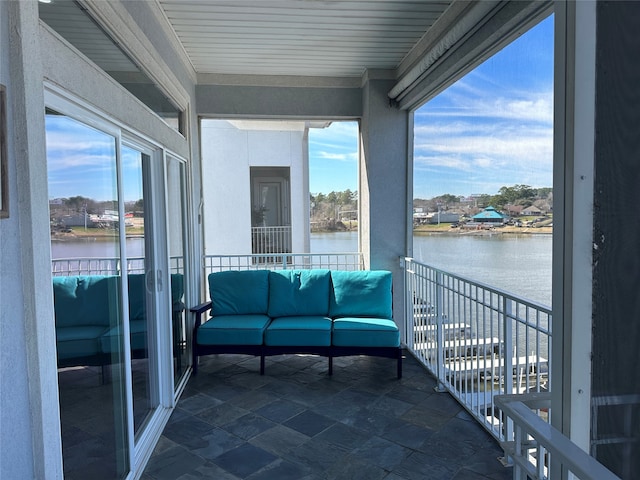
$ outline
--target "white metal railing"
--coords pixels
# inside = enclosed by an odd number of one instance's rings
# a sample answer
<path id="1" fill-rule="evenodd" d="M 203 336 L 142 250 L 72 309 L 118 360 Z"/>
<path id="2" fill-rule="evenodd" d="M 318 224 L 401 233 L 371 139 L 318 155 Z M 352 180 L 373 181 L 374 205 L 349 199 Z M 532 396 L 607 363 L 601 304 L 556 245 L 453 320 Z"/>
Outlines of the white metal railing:
<path id="1" fill-rule="evenodd" d="M 411 258 L 403 258 L 402 262 L 405 270 L 406 312 L 404 342 L 413 355 L 435 375 L 439 383 L 438 388 L 449 391 L 485 428 L 501 441 L 512 438 L 513 432 L 512 424 L 495 407 L 495 395 L 547 391 L 550 384 L 551 338 L 551 309 L 500 290 L 417 262 Z M 549 416 L 546 410 L 540 412 L 546 422 Z"/>
<path id="2" fill-rule="evenodd" d="M 122 263 L 119 258 L 97 257 L 89 258 L 62 258 L 52 260 L 52 276 L 89 275 L 118 275 L 122 273 Z M 145 273 L 145 261 L 144 257 L 133 257 L 127 258 L 125 271 L 129 274 Z M 184 273 L 184 258 L 175 256 L 170 258 L 170 273 Z"/>
<path id="3" fill-rule="evenodd" d="M 215 272 L 229 270 L 241 270 L 264 269 L 275 270 L 320 268 L 338 270 L 361 270 L 365 267 L 362 253 L 355 252 L 337 253 L 269 254 L 256 255 L 203 255 L 203 267 L 206 275 Z"/>
<path id="4" fill-rule="evenodd" d="M 513 480 L 546 480 L 552 478 L 554 471 L 563 476 L 569 472 L 574 478 L 582 480 L 621 480 L 586 452 L 541 418 L 539 412 L 548 410 L 551 402 L 550 393 L 531 393 L 517 395 L 502 395 L 495 398 L 496 404 L 513 422 L 514 428 L 513 440 L 503 442 L 503 448 L 514 464 Z"/>
<path id="5" fill-rule="evenodd" d="M 265 227 L 251 227 L 252 239 L 252 254 L 278 254 L 291 252 L 291 226 L 269 226 Z"/>

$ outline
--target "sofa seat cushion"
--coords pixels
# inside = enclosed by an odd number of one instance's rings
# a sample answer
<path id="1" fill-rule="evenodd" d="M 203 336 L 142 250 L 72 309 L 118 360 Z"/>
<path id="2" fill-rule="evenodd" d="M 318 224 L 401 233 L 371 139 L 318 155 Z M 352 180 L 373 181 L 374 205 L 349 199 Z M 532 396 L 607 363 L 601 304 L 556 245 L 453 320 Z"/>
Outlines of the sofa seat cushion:
<path id="1" fill-rule="evenodd" d="M 131 320 L 129 326 L 131 342 L 131 349 L 134 351 L 142 351 L 147 349 L 147 326 L 145 320 Z M 122 348 L 121 327 L 113 327 L 101 336 L 100 341 L 101 348 L 104 353 L 111 353 L 120 351 Z"/>
<path id="2" fill-rule="evenodd" d="M 353 317 L 392 318 L 392 273 L 387 271 L 332 271 L 331 276 L 333 287 L 330 297 L 330 309 L 329 314 L 332 318 L 343 317 Z"/>
<path id="3" fill-rule="evenodd" d="M 267 315 L 269 295 L 269 270 L 256 270 L 254 271 L 227 271 L 211 273 L 208 278 L 210 295 L 212 303 L 211 315 L 215 317 L 229 315 Z"/>
<path id="4" fill-rule="evenodd" d="M 100 353 L 100 339 L 107 329 L 104 327 L 91 325 L 85 326 L 80 325 L 71 327 L 56 327 L 57 354 L 59 359 L 68 359 L 94 356 Z"/>
<path id="5" fill-rule="evenodd" d="M 328 316 L 329 306 L 330 276 L 329 270 L 323 269 L 313 269 L 311 270 L 293 270 L 271 271 L 269 275 L 269 298 L 268 315 L 273 318 L 291 316 Z"/>
<path id="6" fill-rule="evenodd" d="M 331 346 L 331 337 L 332 323 L 331 319 L 325 316 L 292 316 L 275 318 L 268 327 L 265 334 L 265 345 L 270 346 Z"/>
<path id="7" fill-rule="evenodd" d="M 247 315 L 230 315 L 216 316 L 211 318 L 197 329 L 197 343 L 200 345 L 262 345 L 264 332 L 271 319 L 267 315 L 253 314 Z"/>
<path id="8" fill-rule="evenodd" d="M 398 347 L 400 344 L 400 336 L 398 327 L 392 320 L 383 318 L 374 318 L 346 317 L 333 320 L 333 345 L 343 347 Z"/>

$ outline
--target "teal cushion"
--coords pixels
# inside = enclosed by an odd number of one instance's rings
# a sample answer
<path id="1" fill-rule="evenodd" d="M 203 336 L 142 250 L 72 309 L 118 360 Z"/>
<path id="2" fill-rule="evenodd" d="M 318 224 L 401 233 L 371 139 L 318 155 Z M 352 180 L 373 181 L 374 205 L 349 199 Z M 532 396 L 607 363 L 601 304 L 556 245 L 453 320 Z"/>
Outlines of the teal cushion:
<path id="1" fill-rule="evenodd" d="M 129 327 L 131 340 L 130 343 L 132 350 L 147 350 L 147 335 L 146 320 L 132 320 Z M 100 343 L 101 351 L 105 353 L 120 352 L 122 348 L 121 327 L 113 327 L 103 334 L 100 339 Z"/>
<path id="2" fill-rule="evenodd" d="M 64 360 L 82 357 L 87 357 L 94 356 L 101 353 L 99 340 L 105 331 L 105 327 L 95 326 L 76 326 L 72 327 L 56 327 L 57 355 L 59 359 Z"/>
<path id="3" fill-rule="evenodd" d="M 383 318 L 373 318 L 347 317 L 334 320 L 333 325 L 333 333 L 332 342 L 334 346 L 376 347 L 398 347 L 400 344 L 400 337 L 399 330 L 396 324 L 391 320 Z"/>
<path id="4" fill-rule="evenodd" d="M 184 276 L 181 274 L 171 274 L 170 278 L 171 284 L 172 305 L 175 305 L 181 302 L 184 294 Z"/>
<path id="5" fill-rule="evenodd" d="M 271 323 L 268 327 L 265 334 L 265 345 L 274 346 L 331 346 L 331 336 L 332 322 L 330 318 L 321 316 L 294 316 L 292 317 L 282 317 L 273 319 Z"/>
<path id="6" fill-rule="evenodd" d="M 56 327 L 69 327 L 77 325 L 81 321 L 80 313 L 82 302 L 77 296 L 78 284 L 78 276 L 57 276 L 53 278 L 53 291 L 54 301 L 55 323 Z"/>
<path id="7" fill-rule="evenodd" d="M 251 271 L 233 271 L 215 272 L 208 276 L 210 295 L 212 306 L 211 312 L 212 316 L 233 315 L 266 314 L 269 296 L 269 270 L 255 270 Z"/>
<path id="8" fill-rule="evenodd" d="M 315 269 L 313 270 L 293 270 L 271 271 L 269 275 L 269 304 L 268 313 L 270 317 L 301 316 L 311 315 L 318 316 L 327 316 L 328 312 L 330 283 L 330 271 L 323 269 Z"/>
<path id="9" fill-rule="evenodd" d="M 387 271 L 331 271 L 332 288 L 329 313 L 332 318 L 343 317 L 363 317 L 392 318 L 392 273 Z"/>
<path id="10" fill-rule="evenodd" d="M 120 304 L 120 276 L 85 276 L 79 277 L 79 286 L 78 295 L 82 300 L 82 308 L 80 313 L 83 325 L 92 325 L 115 326 L 121 323 L 119 306 Z"/>
<path id="11" fill-rule="evenodd" d="M 271 319 L 267 315 L 226 315 L 213 317 L 198 328 L 197 333 L 197 343 L 201 345 L 262 345 L 264 332 Z"/>
<path id="12" fill-rule="evenodd" d="M 145 319 L 146 315 L 146 275 L 142 274 L 130 274 L 127 276 L 128 286 L 129 308 L 129 316 L 131 320 L 140 319 Z"/>

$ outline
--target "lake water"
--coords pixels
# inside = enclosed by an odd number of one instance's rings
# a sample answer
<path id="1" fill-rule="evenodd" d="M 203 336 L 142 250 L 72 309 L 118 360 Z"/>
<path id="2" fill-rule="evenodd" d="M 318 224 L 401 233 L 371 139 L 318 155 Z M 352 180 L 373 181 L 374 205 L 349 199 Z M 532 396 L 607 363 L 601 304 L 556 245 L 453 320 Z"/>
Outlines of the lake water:
<path id="1" fill-rule="evenodd" d="M 498 234 L 482 236 L 464 235 L 429 235 L 419 234 L 414 236 L 414 258 L 426 264 L 506 291 L 550 307 L 551 301 L 552 235 L 502 235 Z M 111 241 L 85 239 L 71 242 L 52 242 L 52 258 L 97 257 L 116 257 L 115 244 Z M 339 252 L 356 252 L 358 248 L 357 232 L 337 232 L 333 233 L 311 233 L 311 251 L 316 253 Z M 126 240 L 128 256 L 142 256 L 144 249 L 144 238 L 131 238 Z"/>
<path id="2" fill-rule="evenodd" d="M 547 306 L 551 305 L 552 235 L 503 235 L 499 234 L 487 235 L 441 235 L 417 234 L 413 236 L 414 244 L 414 258 L 423 263 L 506 291 Z M 357 252 L 357 232 L 338 232 L 311 234 L 311 252 Z"/>

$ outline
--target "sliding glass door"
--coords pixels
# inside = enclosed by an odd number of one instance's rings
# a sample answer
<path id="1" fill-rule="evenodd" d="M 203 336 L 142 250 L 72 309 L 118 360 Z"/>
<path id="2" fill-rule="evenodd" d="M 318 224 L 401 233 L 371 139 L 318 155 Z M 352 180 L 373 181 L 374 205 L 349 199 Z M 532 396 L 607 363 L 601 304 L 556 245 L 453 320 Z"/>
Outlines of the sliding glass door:
<path id="1" fill-rule="evenodd" d="M 184 164 L 176 158 L 166 156 L 160 147 L 142 140 L 122 128 L 54 97 L 46 113 L 47 155 L 50 205 L 52 269 L 65 478 L 125 478 L 135 470 L 152 447 L 175 399 L 175 384 L 185 376 L 189 357 L 184 300 L 186 255 L 184 193 L 185 177 Z"/>

